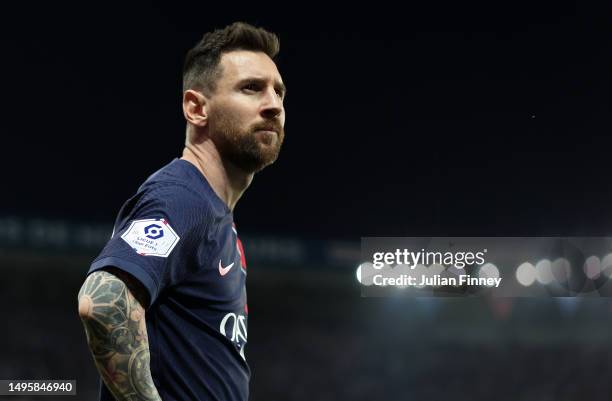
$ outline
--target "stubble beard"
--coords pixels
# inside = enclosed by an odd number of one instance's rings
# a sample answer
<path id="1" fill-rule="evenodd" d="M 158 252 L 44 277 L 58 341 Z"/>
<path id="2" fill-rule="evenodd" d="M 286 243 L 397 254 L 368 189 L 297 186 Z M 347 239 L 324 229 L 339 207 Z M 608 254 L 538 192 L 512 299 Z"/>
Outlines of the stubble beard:
<path id="1" fill-rule="evenodd" d="M 260 171 L 267 166 L 275 162 L 277 158 L 284 139 L 284 129 L 279 123 L 271 122 L 257 124 L 246 129 L 238 125 L 235 120 L 230 114 L 219 110 L 215 117 L 209 120 L 209 128 L 210 136 L 223 160 L 228 161 L 242 170 L 247 173 L 255 173 Z M 272 144 L 265 144 L 257 136 L 256 132 L 263 129 L 272 124 L 277 132 L 277 137 Z"/>

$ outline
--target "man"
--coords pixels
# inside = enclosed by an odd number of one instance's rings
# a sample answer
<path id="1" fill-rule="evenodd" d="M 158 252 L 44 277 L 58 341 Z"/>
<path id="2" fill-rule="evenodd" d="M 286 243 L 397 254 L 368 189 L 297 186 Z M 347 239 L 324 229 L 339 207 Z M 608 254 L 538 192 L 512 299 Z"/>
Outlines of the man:
<path id="1" fill-rule="evenodd" d="M 183 74 L 183 112 L 187 121 L 186 142 L 182 157 L 173 161 L 149 177 L 133 196 L 122 207 L 115 222 L 113 235 L 101 253 L 93 262 L 78 296 L 80 316 L 84 325 L 89 346 L 102 379 L 100 390 L 100 400 L 225 400 L 247 400 L 250 372 L 245 357 L 247 334 L 246 265 L 244 252 L 233 222 L 232 211 L 256 173 L 276 160 L 284 137 L 284 106 L 285 87 L 273 59 L 280 49 L 276 35 L 244 23 L 235 23 L 223 29 L 205 34 L 200 42 L 187 53 Z"/>

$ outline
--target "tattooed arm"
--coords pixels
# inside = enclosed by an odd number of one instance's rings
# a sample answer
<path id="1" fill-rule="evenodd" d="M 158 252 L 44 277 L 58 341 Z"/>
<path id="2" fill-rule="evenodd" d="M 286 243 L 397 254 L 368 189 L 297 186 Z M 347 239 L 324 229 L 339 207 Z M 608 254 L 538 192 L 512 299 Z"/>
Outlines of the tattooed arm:
<path id="1" fill-rule="evenodd" d="M 97 271 L 89 275 L 82 286 L 78 295 L 79 307 L 79 314 L 84 325 L 88 343 L 98 370 L 108 388 L 119 401 L 161 400 L 153 382 L 150 369 L 150 357 L 144 306 L 148 304 L 146 292 L 140 283 L 128 274 L 116 268 L 108 268 L 109 271 Z"/>

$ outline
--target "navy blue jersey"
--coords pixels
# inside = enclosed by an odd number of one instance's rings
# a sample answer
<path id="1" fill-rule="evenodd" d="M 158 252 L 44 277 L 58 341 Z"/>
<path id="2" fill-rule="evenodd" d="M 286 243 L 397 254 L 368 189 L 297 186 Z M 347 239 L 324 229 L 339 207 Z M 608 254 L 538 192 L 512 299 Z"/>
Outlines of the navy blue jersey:
<path id="1" fill-rule="evenodd" d="M 195 166 L 184 160 L 176 159 L 148 178 L 135 195 L 124 204 L 116 220 L 112 237 L 100 254 L 92 263 L 89 273 L 111 265 L 129 273 L 141 282 L 148 292 L 150 301 L 145 307 L 153 380 L 163 401 L 221 400 L 226 401 L 244 401 L 248 399 L 248 386 L 250 371 L 245 358 L 245 347 L 247 340 L 246 264 L 242 247 L 233 222 L 233 215 L 227 206 L 214 192 L 204 177 Z M 100 400 L 115 400 L 102 381 Z"/>

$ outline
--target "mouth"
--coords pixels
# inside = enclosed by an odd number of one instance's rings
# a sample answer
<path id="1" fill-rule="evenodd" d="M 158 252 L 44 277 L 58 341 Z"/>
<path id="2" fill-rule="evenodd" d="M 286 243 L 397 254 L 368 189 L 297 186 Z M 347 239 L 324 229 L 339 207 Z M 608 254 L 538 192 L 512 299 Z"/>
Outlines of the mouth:
<path id="1" fill-rule="evenodd" d="M 258 139 L 263 145 L 267 146 L 271 146 L 277 142 L 278 140 L 278 134 L 276 131 L 267 129 L 261 129 L 263 130 L 259 130 L 255 131 L 255 134 Z"/>

